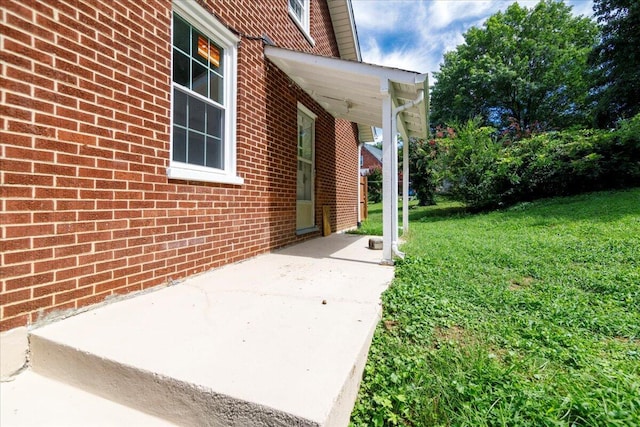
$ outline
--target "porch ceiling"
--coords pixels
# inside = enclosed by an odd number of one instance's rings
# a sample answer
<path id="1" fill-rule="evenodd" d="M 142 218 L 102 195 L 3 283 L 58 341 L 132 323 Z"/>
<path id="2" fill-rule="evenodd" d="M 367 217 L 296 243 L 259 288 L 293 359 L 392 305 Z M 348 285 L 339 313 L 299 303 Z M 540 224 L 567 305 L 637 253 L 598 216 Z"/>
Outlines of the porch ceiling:
<path id="1" fill-rule="evenodd" d="M 265 45 L 265 55 L 326 110 L 335 117 L 350 121 L 362 126 L 373 126 L 381 128 L 383 124 L 382 110 L 383 100 L 388 92 L 395 107 L 410 103 L 418 97 L 420 90 L 424 90 L 425 99 L 428 99 L 428 82 L 425 74 L 330 57 L 321 56 Z M 405 139 L 409 137 L 427 138 L 427 110 L 428 102 L 422 102 L 400 113 L 398 119 L 398 130 Z"/>

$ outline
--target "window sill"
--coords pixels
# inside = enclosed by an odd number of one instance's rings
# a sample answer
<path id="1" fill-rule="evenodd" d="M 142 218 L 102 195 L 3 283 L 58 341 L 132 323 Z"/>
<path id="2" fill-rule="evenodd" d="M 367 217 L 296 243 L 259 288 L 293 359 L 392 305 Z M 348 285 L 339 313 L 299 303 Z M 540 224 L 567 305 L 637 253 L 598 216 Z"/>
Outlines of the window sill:
<path id="1" fill-rule="evenodd" d="M 241 177 L 229 174 L 222 174 L 189 169 L 177 166 L 167 168 L 167 174 L 168 178 L 173 179 L 189 180 L 196 181 L 216 183 L 238 185 L 244 184 L 244 179 Z"/>
<path id="2" fill-rule="evenodd" d="M 305 37 L 312 47 L 315 47 L 315 41 L 311 36 L 308 30 L 299 21 L 295 14 L 289 10 L 289 15 L 292 20 Z"/>
<path id="3" fill-rule="evenodd" d="M 313 227 L 306 228 L 298 230 L 296 230 L 296 235 L 302 235 L 312 233 L 319 231 L 320 231 L 318 227 L 317 226 L 313 226 Z"/>

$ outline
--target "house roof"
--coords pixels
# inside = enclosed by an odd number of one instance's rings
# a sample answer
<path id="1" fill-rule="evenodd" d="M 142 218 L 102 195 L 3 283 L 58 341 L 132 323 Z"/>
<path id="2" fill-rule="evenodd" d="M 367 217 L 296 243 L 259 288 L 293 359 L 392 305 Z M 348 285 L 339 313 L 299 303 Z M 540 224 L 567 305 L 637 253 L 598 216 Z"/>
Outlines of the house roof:
<path id="1" fill-rule="evenodd" d="M 390 95 L 394 107 L 411 104 L 423 90 L 424 98 L 428 100 L 428 88 L 427 75 L 404 70 L 337 58 L 322 56 L 266 45 L 264 54 L 283 71 L 328 112 L 335 117 L 345 119 L 363 126 L 383 127 L 382 108 L 384 98 Z M 405 137 L 427 138 L 427 102 L 421 102 L 408 108 L 398 115 L 398 131 Z M 368 141 L 360 134 L 360 141 Z"/>

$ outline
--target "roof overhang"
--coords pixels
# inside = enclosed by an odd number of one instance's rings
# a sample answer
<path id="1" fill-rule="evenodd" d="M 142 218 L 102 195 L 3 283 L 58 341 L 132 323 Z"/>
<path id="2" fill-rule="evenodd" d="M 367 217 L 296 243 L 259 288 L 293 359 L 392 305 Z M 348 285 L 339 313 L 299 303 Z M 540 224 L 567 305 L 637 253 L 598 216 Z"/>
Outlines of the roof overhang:
<path id="1" fill-rule="evenodd" d="M 334 32 L 338 45 L 338 49 L 340 58 L 350 60 L 361 61 L 361 56 L 354 16 L 352 6 L 350 0 L 334 0 L 328 2 L 328 5 Z"/>
<path id="2" fill-rule="evenodd" d="M 394 108 L 410 104 L 419 97 L 421 90 L 425 101 L 411 106 L 398 115 L 397 129 L 405 140 L 412 137 L 426 139 L 428 131 L 427 115 L 428 101 L 428 82 L 426 74 L 331 57 L 327 57 L 271 46 L 265 46 L 265 55 L 280 69 L 285 73 L 328 112 L 335 117 L 350 121 L 362 126 L 383 127 L 382 107 L 384 98 L 390 95 Z M 370 135 L 360 135 L 361 142 L 368 142 Z"/>

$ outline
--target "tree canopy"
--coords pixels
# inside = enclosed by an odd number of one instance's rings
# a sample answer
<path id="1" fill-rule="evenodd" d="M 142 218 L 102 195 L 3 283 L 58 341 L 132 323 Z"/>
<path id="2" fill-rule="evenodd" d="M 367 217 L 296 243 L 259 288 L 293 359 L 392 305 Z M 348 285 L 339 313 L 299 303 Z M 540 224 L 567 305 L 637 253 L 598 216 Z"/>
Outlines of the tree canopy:
<path id="1" fill-rule="evenodd" d="M 482 28 L 473 27 L 464 34 L 465 42 L 454 51 L 446 53 L 440 71 L 435 73 L 436 82 L 432 92 L 432 123 L 439 124 L 464 121 L 480 115 L 486 124 L 502 128 L 516 121 L 521 128 L 541 127 L 546 128 L 563 128 L 588 122 L 587 97 L 590 85 L 586 76 L 588 55 L 597 42 L 598 28 L 590 18 L 572 16 L 571 8 L 560 1 L 544 0 L 531 9 L 514 4 L 489 18 Z"/>
<path id="2" fill-rule="evenodd" d="M 640 112 L 640 2 L 636 0 L 595 0 L 594 5 L 595 16 L 601 25 L 601 35 L 600 42 L 593 51 L 589 62 L 594 66 L 593 93 L 593 98 L 595 102 L 595 124 L 600 127 L 605 127 L 613 125 L 617 119 L 631 117 Z"/>

